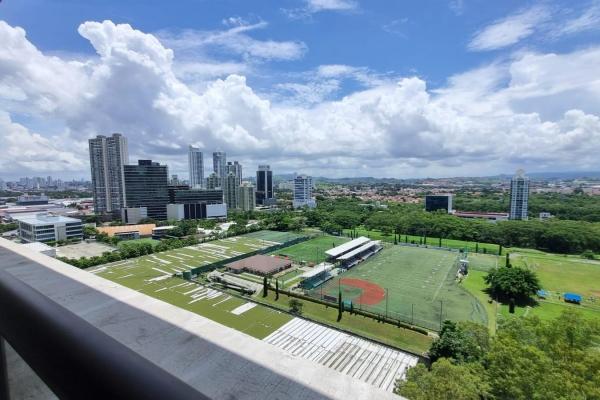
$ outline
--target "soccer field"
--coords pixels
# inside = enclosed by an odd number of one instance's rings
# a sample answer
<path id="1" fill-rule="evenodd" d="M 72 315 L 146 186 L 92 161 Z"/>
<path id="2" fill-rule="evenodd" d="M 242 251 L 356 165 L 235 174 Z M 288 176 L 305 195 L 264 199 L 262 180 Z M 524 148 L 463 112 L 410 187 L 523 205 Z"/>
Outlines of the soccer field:
<path id="1" fill-rule="evenodd" d="M 352 300 L 355 307 L 369 310 L 385 315 L 387 310 L 387 315 L 430 329 L 439 330 L 440 321 L 445 319 L 458 320 L 469 320 L 486 324 L 487 316 L 483 307 L 475 297 L 458 285 L 456 278 L 458 253 L 449 251 L 403 246 L 398 245 L 387 247 L 376 255 L 330 281 L 322 289 L 322 293 L 336 297 L 340 288 L 344 300 Z M 321 287 L 312 291 L 312 295 L 319 296 L 321 292 Z"/>
<path id="2" fill-rule="evenodd" d="M 195 283 L 186 281 L 173 275 L 193 268 L 269 247 L 281 243 L 250 236 L 244 235 L 213 241 L 192 246 L 121 261 L 90 269 L 90 272 L 158 299 L 198 314 L 261 339 L 292 319 L 288 315 L 240 299 Z"/>
<path id="3" fill-rule="evenodd" d="M 304 262 L 317 264 L 326 260 L 327 258 L 325 251 L 346 242 L 350 240 L 349 238 L 328 235 L 324 235 L 287 247 L 269 253 L 288 257 L 297 263 Z"/>

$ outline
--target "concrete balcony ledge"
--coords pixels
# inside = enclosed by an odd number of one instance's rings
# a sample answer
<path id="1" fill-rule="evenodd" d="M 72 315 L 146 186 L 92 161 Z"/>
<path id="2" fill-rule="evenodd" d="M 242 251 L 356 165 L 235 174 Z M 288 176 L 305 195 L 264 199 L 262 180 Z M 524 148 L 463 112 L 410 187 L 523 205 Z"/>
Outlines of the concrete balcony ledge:
<path id="1" fill-rule="evenodd" d="M 187 383 L 199 392 L 212 399 L 396 399 L 400 397 L 313 362 L 293 356 L 281 349 L 195 314 L 147 296 L 41 254 L 30 252 L 27 248 L 0 238 L 0 268 L 39 292 L 55 303 L 68 310 L 148 360 Z M 17 363 L 17 359 L 9 353 L 8 359 L 11 389 L 20 390 L 18 398 L 45 399 L 52 397 L 40 381 L 27 375 L 33 373 Z"/>

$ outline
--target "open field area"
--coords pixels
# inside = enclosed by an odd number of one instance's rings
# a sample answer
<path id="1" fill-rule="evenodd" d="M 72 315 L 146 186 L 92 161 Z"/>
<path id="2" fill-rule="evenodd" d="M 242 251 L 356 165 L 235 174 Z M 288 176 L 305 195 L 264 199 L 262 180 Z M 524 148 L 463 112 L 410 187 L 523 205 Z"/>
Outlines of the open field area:
<path id="1" fill-rule="evenodd" d="M 193 312 L 256 337 L 263 338 L 291 319 L 288 315 L 243 300 L 173 276 L 172 275 L 194 267 L 208 264 L 274 245 L 276 242 L 263 240 L 253 235 L 232 237 L 188 247 L 117 262 L 91 269 L 90 272 L 148 295 Z"/>
<path id="2" fill-rule="evenodd" d="M 324 235 L 281 249 L 277 250 L 269 254 L 273 254 L 285 256 L 297 263 L 301 263 L 303 262 L 317 264 L 326 260 L 326 256 L 325 251 L 346 242 L 350 240 L 349 238 L 328 235 Z"/>
<path id="3" fill-rule="evenodd" d="M 458 266 L 455 262 L 459 253 L 449 251 L 403 246 L 388 246 L 376 255 L 339 276 L 322 287 L 312 291 L 312 295 L 318 297 L 322 294 L 337 297 L 339 284 L 341 288 L 344 300 L 352 300 L 356 308 L 362 308 L 382 314 L 388 315 L 430 329 L 438 330 L 442 319 L 460 320 L 469 320 L 482 323 L 488 323 L 486 313 L 482 305 L 475 297 L 459 286 L 455 279 Z"/>
<path id="4" fill-rule="evenodd" d="M 64 257 L 68 258 L 77 259 L 84 257 L 88 257 L 101 256 L 105 252 L 111 252 L 115 250 L 114 248 L 106 244 L 94 241 L 90 242 L 83 241 L 75 244 L 66 245 L 57 247 L 56 249 L 58 257 Z"/>
<path id="5" fill-rule="evenodd" d="M 309 236 L 301 233 L 287 232 L 273 231 L 267 230 L 258 231 L 249 233 L 243 235 L 243 237 L 252 238 L 270 242 L 285 243 L 302 237 Z"/>
<path id="6" fill-rule="evenodd" d="M 127 240 L 119 242 L 117 245 L 120 248 L 124 245 L 131 243 L 148 243 L 152 245 L 154 247 L 160 243 L 160 241 L 149 238 L 143 238 L 141 239 Z"/>
<path id="7" fill-rule="evenodd" d="M 478 243 L 465 241 L 461 240 L 447 239 L 442 238 L 441 243 L 441 247 L 444 247 L 456 249 L 466 249 L 470 252 L 474 252 L 477 250 L 481 252 L 485 251 L 490 254 L 498 254 L 499 250 L 499 246 L 491 243 Z M 384 235 L 381 231 L 375 230 L 368 230 L 363 227 L 356 228 L 356 233 L 360 236 L 366 236 L 373 239 L 386 241 L 390 243 L 394 242 L 394 234 Z M 407 239 L 409 243 L 419 243 L 420 237 L 412 235 L 405 235 L 400 235 L 401 242 L 403 242 Z M 426 245 L 438 247 L 440 243 L 439 238 L 427 237 Z M 344 230 L 344 234 L 349 234 L 351 230 Z"/>
<path id="8" fill-rule="evenodd" d="M 485 290 L 487 286 L 484 281 L 485 271 L 472 268 L 470 274 L 462 285 L 482 301 L 488 314 L 492 331 L 495 326 L 495 321 L 527 315 L 535 315 L 542 319 L 551 319 L 556 317 L 564 311 L 580 311 L 584 317 L 600 319 L 600 262 L 582 259 L 577 257 L 548 254 L 540 251 L 511 252 L 511 263 L 516 266 L 529 268 L 537 273 L 542 287 L 548 294 L 547 299 L 537 299 L 537 305 L 525 307 L 517 307 L 514 314 L 509 314 L 507 305 L 488 303 L 489 297 Z M 583 300 L 581 305 L 570 304 L 563 301 L 561 297 L 565 292 L 573 292 L 583 295 Z M 499 259 L 499 264 L 503 263 L 504 259 Z"/>
<path id="9" fill-rule="evenodd" d="M 468 253 L 469 269 L 472 269 L 486 272 L 503 264 L 505 261 L 497 256 L 485 254 L 477 253 Z"/>

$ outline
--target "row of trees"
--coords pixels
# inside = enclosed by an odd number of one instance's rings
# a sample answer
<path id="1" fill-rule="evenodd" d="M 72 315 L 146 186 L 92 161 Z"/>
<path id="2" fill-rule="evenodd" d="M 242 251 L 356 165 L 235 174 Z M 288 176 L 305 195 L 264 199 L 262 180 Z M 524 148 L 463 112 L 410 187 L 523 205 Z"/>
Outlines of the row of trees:
<path id="1" fill-rule="evenodd" d="M 600 353 L 597 348 L 600 337 L 600 325 L 598 321 L 585 319 L 578 313 L 565 313 L 555 319 L 545 322 L 536 317 L 517 318 L 506 320 L 500 326 L 496 336 L 490 338 L 486 328 L 472 323 L 455 323 L 446 321 L 438 339 L 433 343 L 430 353 L 432 363 L 430 369 L 421 363 L 408 371 L 406 381 L 398 380 L 395 392 L 413 400 L 468 399 L 526 400 L 531 399 L 600 399 Z"/>
<path id="2" fill-rule="evenodd" d="M 585 195 L 581 190 L 577 190 L 572 194 L 548 193 L 530 193 L 528 205 L 529 214 L 532 218 L 536 218 L 540 212 L 549 212 L 558 219 L 575 220 L 594 222 L 600 222 L 600 196 Z M 510 197 L 508 193 L 488 190 L 478 194 L 470 193 L 458 193 L 454 199 L 454 204 L 457 209 L 468 211 L 506 212 L 509 208 Z"/>

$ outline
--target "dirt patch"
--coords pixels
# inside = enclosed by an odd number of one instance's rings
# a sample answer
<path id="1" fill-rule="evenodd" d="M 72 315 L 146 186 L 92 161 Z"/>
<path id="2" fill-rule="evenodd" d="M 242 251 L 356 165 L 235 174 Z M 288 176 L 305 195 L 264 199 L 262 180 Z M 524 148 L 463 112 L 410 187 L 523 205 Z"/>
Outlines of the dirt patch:
<path id="1" fill-rule="evenodd" d="M 361 279 L 351 278 L 344 278 L 339 282 L 343 285 L 358 288 L 362 290 L 360 296 L 352 300 L 355 303 L 359 303 L 365 305 L 375 305 L 379 303 L 385 299 L 385 291 L 382 287 L 378 285 Z"/>

